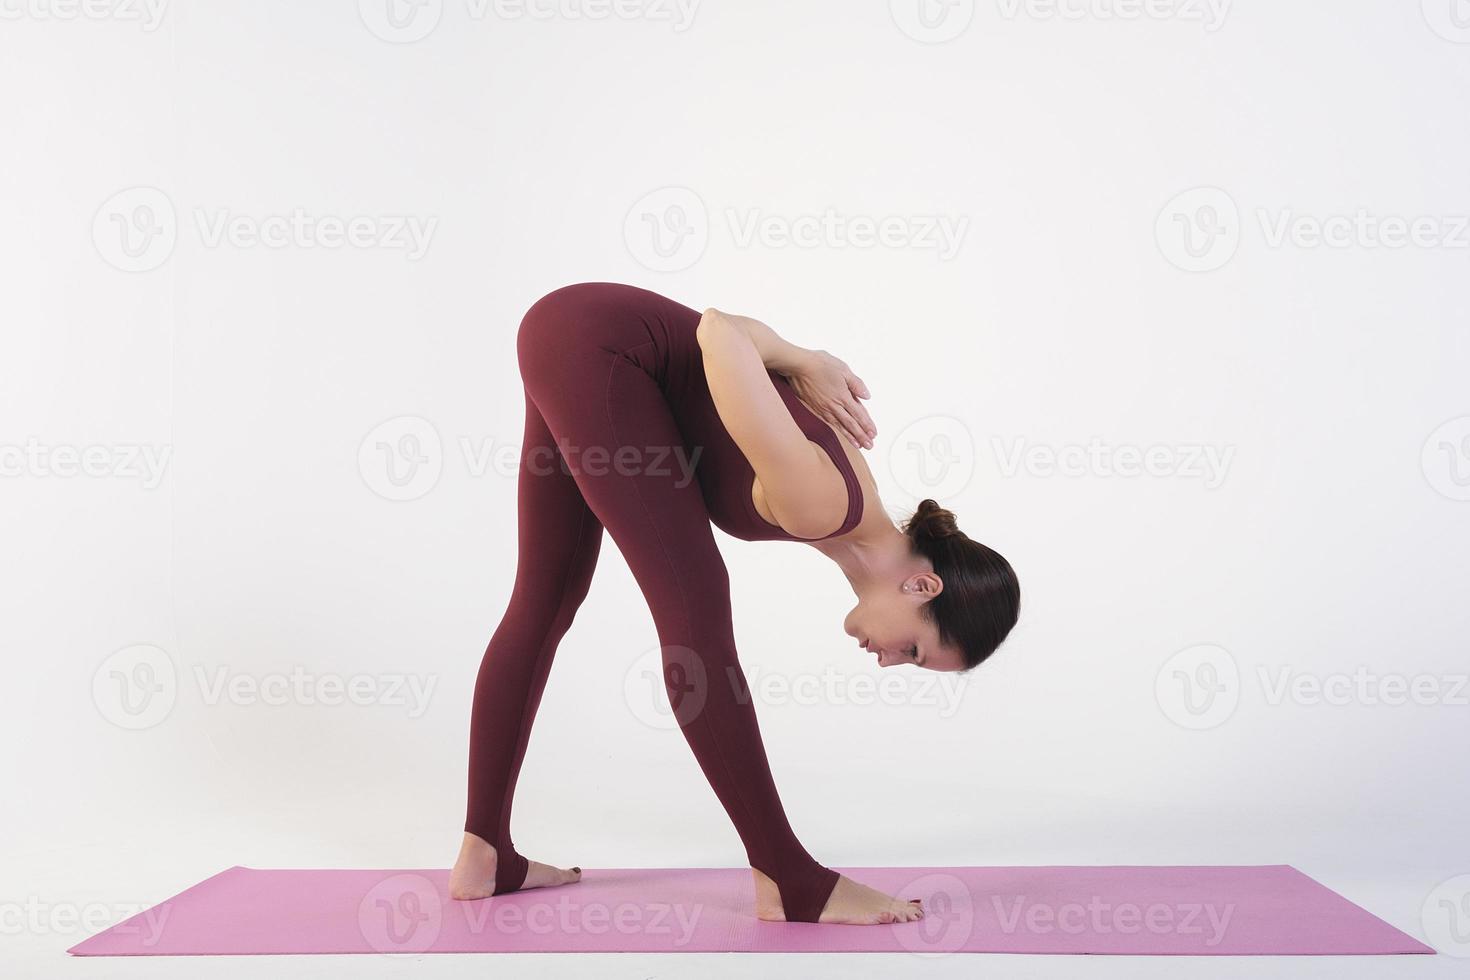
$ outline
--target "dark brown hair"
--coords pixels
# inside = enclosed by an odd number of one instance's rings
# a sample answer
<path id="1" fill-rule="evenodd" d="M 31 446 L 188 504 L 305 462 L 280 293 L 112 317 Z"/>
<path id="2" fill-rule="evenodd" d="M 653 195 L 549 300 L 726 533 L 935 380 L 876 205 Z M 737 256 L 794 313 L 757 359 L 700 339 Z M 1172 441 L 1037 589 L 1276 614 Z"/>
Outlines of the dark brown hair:
<path id="1" fill-rule="evenodd" d="M 982 663 L 1002 643 L 1018 619 L 1020 593 L 1018 580 L 1009 562 L 997 552 L 960 531 L 954 514 L 931 499 L 924 499 L 901 528 L 911 540 L 914 551 L 928 558 L 945 588 L 921 607 L 921 613 L 935 623 L 941 642 L 961 649 L 967 671 Z"/>

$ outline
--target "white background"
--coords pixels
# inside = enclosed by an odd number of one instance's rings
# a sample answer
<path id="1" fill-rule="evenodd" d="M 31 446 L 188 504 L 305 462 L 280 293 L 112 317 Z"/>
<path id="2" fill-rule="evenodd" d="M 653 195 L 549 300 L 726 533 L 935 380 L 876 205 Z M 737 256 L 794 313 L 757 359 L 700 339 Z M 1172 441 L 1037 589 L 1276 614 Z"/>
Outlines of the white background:
<path id="1" fill-rule="evenodd" d="M 809 548 L 720 538 L 733 578 L 738 638 L 778 783 L 797 833 L 826 865 L 1291 863 L 1448 955 L 1333 961 L 1339 976 L 1449 976 L 1470 952 L 1470 909 L 1452 914 L 1439 883 L 1470 872 L 1465 771 L 1470 438 L 1467 160 L 1470 11 L 1446 1 L 1147 6 L 1002 3 L 914 4 L 706 0 L 691 11 L 633 1 L 634 17 L 435 0 L 387 19 L 387 0 L 302 4 L 108 6 L 82 17 L 53 0 L 4 0 L 0 37 L 3 310 L 0 355 L 0 621 L 4 648 L 3 947 L 33 975 L 184 976 L 189 961 L 77 961 L 60 952 L 89 934 L 71 912 L 117 919 L 227 867 L 446 867 L 460 840 L 471 683 L 514 576 L 515 487 L 504 462 L 522 433 L 513 334 L 526 306 L 562 283 L 611 279 L 761 318 L 798 343 L 833 350 L 869 382 L 880 438 L 869 459 L 895 517 L 932 493 L 1014 563 L 1023 585 L 1023 621 L 1001 652 L 956 690 L 906 666 L 880 672 L 839 628 L 852 599 L 838 571 Z M 530 858 L 583 867 L 741 866 L 745 853 L 684 742 L 635 691 L 653 624 L 610 540 L 586 604 L 559 652 L 520 781 L 515 839 Z M 739 957 L 709 971 L 968 973 L 993 959 Z M 1006 957 L 1007 976 L 1176 975 L 1178 960 Z M 1191 974 L 1307 976 L 1321 960 L 1188 961 Z M 617 957 L 598 970 L 643 977 L 696 968 L 691 957 Z M 247 233 L 295 213 L 327 225 L 273 247 Z M 429 956 L 412 970 L 465 976 L 506 962 Z M 334 975 L 342 962 L 305 957 L 270 964 L 281 975 Z M 322 704 L 323 686 L 356 678 L 370 703 Z M 1112 454 L 1157 447 L 1153 473 L 1127 475 Z M 814 245 L 781 237 L 829 213 L 837 230 Z M 331 223 L 357 218 L 371 241 L 331 246 Z M 407 973 L 405 962 L 366 956 L 350 965 L 367 976 Z M 307 680 L 282 700 L 250 692 L 296 670 Z M 430 232 L 420 255 L 392 233 L 402 218 Z M 924 230 L 937 218 L 964 230 L 948 253 Z M 587 959 L 537 957 L 540 970 L 589 970 Z M 895 238 L 865 244 L 861 223 L 886 220 Z M 1206 449 L 1229 461 L 1213 478 L 1192 460 Z M 1430 695 L 1392 704 L 1395 679 Z M 1346 233 L 1337 246 L 1313 242 L 1314 225 Z M 1418 242 L 1384 244 L 1418 218 Z M 419 703 L 395 679 L 433 686 Z"/>

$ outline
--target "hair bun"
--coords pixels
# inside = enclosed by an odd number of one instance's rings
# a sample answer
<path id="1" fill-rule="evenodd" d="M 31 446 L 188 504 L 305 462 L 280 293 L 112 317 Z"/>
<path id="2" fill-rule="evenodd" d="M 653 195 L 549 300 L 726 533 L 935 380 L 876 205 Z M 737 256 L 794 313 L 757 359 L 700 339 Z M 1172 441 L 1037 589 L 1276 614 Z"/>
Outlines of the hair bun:
<path id="1" fill-rule="evenodd" d="M 963 534 L 957 527 L 955 513 L 942 507 L 934 499 L 926 499 L 920 502 L 913 516 L 905 523 L 904 530 L 910 537 L 921 538 L 940 539 Z"/>

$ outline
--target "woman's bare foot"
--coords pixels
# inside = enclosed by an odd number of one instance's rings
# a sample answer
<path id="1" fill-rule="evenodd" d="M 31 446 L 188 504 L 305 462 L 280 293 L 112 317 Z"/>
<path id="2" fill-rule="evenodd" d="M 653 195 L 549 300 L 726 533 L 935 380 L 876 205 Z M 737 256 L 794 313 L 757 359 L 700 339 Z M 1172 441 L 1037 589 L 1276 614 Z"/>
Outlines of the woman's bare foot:
<path id="1" fill-rule="evenodd" d="M 819 917 L 819 922 L 831 924 L 886 924 L 911 921 L 923 917 L 922 905 L 918 899 L 908 901 L 890 896 L 840 875 Z M 766 921 L 785 921 L 779 890 L 775 882 L 760 871 L 751 869 L 755 880 L 757 917 Z"/>
<path id="2" fill-rule="evenodd" d="M 476 900 L 491 897 L 494 891 L 497 862 L 496 848 L 474 834 L 465 833 L 460 852 L 450 876 L 449 891 L 452 900 Z M 534 861 L 528 861 L 528 868 L 525 881 L 520 890 L 574 883 L 581 880 L 581 868 L 562 869 Z"/>

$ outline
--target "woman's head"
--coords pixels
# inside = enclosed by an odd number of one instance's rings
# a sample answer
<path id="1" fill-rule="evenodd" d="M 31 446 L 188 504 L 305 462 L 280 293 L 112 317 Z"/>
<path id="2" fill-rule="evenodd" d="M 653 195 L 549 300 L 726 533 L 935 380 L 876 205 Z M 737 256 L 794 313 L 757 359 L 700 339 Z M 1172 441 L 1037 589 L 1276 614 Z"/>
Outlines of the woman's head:
<path id="1" fill-rule="evenodd" d="M 886 666 L 906 662 L 937 670 L 969 670 L 984 661 L 1004 640 L 1016 622 L 1019 609 L 1019 582 L 1006 558 L 958 530 L 954 514 L 927 498 L 901 527 L 906 541 L 905 554 L 859 593 L 859 603 L 848 615 L 843 627 Z"/>

